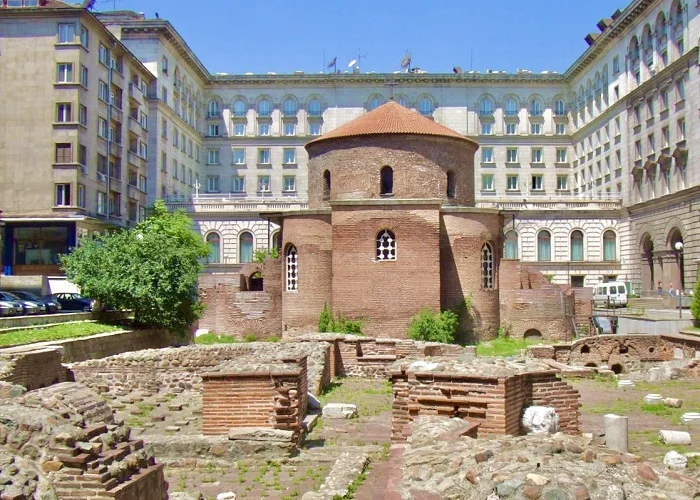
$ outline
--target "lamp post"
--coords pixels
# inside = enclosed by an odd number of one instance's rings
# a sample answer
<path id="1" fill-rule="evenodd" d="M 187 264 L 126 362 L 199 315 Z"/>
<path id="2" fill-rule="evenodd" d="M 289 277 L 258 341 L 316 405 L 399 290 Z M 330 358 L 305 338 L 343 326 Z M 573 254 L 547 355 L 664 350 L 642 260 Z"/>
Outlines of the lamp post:
<path id="1" fill-rule="evenodd" d="M 682 274 L 682 269 L 683 249 L 684 247 L 683 242 L 679 241 L 675 243 L 674 247 L 677 252 L 679 270 Z M 681 274 L 678 284 L 678 299 L 679 319 L 682 319 L 682 305 L 683 277 Z"/>

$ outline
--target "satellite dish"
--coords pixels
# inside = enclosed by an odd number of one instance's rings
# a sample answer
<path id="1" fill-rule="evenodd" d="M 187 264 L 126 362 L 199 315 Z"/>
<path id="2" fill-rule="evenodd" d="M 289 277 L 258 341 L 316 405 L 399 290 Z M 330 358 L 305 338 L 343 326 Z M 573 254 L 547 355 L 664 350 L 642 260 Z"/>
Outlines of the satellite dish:
<path id="1" fill-rule="evenodd" d="M 409 53 L 407 53 L 405 57 L 402 59 L 401 63 L 401 67 L 404 68 L 410 66 L 411 62 L 411 54 Z"/>
<path id="2" fill-rule="evenodd" d="M 348 63 L 348 67 L 354 67 L 357 61 L 358 60 L 354 59 L 352 60 Z"/>
<path id="3" fill-rule="evenodd" d="M 453 72 L 456 74 L 462 74 L 463 71 L 461 67 L 457 66 L 453 67 Z"/>

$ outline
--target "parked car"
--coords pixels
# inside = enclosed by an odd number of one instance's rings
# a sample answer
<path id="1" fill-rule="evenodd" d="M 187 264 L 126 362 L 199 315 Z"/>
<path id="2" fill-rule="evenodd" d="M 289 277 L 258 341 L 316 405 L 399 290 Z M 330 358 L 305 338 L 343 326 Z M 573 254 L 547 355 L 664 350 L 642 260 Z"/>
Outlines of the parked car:
<path id="1" fill-rule="evenodd" d="M 77 293 L 57 293 L 51 296 L 52 298 L 58 301 L 64 310 L 78 310 L 87 312 L 92 311 L 95 301 L 92 299 L 86 298 Z"/>
<path id="2" fill-rule="evenodd" d="M 602 316 L 593 316 L 593 323 L 597 334 L 601 335 L 606 334 L 615 334 L 617 330 L 617 323 L 616 319 L 611 318 Z"/>
<path id="3" fill-rule="evenodd" d="M 594 290 L 593 300 L 595 306 L 599 305 L 607 307 L 622 307 L 627 306 L 628 301 L 627 290 L 624 282 L 614 281 L 613 282 L 603 283 L 597 286 Z"/>
<path id="4" fill-rule="evenodd" d="M 0 301 L 0 316 L 17 316 L 23 314 L 23 309 L 21 305 L 12 301 Z"/>
<path id="5" fill-rule="evenodd" d="M 30 315 L 33 314 L 40 314 L 46 312 L 46 306 L 29 300 L 24 300 L 14 294 L 15 293 L 4 291 L 0 291 L 0 300 L 7 301 L 12 301 L 20 304 L 23 309 L 24 314 Z"/>
<path id="6" fill-rule="evenodd" d="M 53 299 L 49 298 L 42 298 L 30 292 L 18 291 L 11 292 L 21 299 L 30 301 L 34 302 L 38 304 L 43 304 L 46 308 L 46 313 L 54 313 L 62 310 L 61 304 L 57 301 Z"/>

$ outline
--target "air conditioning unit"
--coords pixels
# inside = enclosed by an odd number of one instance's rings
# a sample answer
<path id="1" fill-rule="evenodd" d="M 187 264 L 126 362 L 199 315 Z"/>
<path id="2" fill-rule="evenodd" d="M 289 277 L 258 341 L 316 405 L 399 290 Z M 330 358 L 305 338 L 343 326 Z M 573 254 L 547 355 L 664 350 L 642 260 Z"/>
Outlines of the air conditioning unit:
<path id="1" fill-rule="evenodd" d="M 106 174 L 99 172 L 98 171 L 97 176 L 98 181 L 105 183 L 106 183 L 107 178 Z"/>

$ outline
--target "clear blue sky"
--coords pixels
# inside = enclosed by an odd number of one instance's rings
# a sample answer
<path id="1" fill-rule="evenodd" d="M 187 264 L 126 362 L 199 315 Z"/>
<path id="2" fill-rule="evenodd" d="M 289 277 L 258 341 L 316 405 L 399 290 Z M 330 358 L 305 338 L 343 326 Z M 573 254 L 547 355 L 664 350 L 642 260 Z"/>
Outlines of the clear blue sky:
<path id="1" fill-rule="evenodd" d="M 610 17 L 614 9 L 627 7 L 627 0 L 431 0 L 244 0 L 98 0 L 96 10 L 126 9 L 142 12 L 152 19 L 157 11 L 161 19 L 169 19 L 210 72 L 243 73 L 290 72 L 300 70 L 310 73 L 322 71 L 333 57 L 338 56 L 338 69 L 347 69 L 347 63 L 362 53 L 362 72 L 392 72 L 397 70 L 406 51 L 411 50 L 414 65 L 431 72 L 450 72 L 453 66 L 483 71 L 491 69 L 513 72 L 517 69 L 565 71 L 587 48 L 584 38 L 589 32 L 597 32 L 596 24 L 602 17 Z"/>

